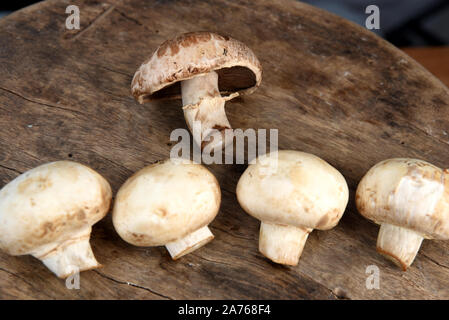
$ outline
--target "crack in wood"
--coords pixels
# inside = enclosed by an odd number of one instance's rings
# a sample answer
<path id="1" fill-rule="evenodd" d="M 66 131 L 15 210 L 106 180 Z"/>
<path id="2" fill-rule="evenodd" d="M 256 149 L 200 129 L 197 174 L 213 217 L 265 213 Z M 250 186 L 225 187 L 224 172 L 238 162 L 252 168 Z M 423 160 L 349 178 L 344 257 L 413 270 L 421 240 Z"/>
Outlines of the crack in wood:
<path id="1" fill-rule="evenodd" d="M 148 28 L 145 24 L 134 18 L 129 16 L 129 15 L 125 13 L 117 8 L 116 7 L 116 11 L 124 18 L 134 23 L 139 26 L 143 27 L 146 30 L 152 33 L 158 33 L 157 29 L 156 31 L 155 31 Z"/>
<path id="2" fill-rule="evenodd" d="M 6 169 L 7 170 L 12 171 L 19 174 L 21 174 L 23 173 L 13 168 L 5 166 L 1 164 L 0 163 L 0 168 Z"/>
<path id="3" fill-rule="evenodd" d="M 131 21 L 140 26 L 143 26 L 145 28 L 147 27 L 142 23 L 136 19 L 129 16 L 120 10 L 118 9 L 115 10 L 121 15 L 121 16 L 130 21 Z"/>
<path id="4" fill-rule="evenodd" d="M 332 289 L 318 281 L 300 271 L 299 270 L 299 275 L 305 279 L 307 279 L 312 282 L 317 284 L 319 286 L 324 288 L 329 291 L 330 295 L 334 297 L 339 300 L 353 300 L 347 295 L 346 291 L 345 291 L 340 288 L 338 288 Z"/>
<path id="5" fill-rule="evenodd" d="M 427 259 L 435 264 L 436 264 L 436 265 L 449 270 L 449 266 L 446 265 L 441 263 L 430 257 L 425 254 L 421 253 L 421 256 L 425 257 Z"/>
<path id="6" fill-rule="evenodd" d="M 214 229 L 222 232 L 231 236 L 232 237 L 239 239 L 250 241 L 255 241 L 258 239 L 252 238 L 248 238 L 238 235 L 231 233 L 231 232 L 221 228 L 214 226 L 208 226 L 212 229 Z"/>
<path id="7" fill-rule="evenodd" d="M 147 287 L 142 286 L 128 281 L 124 281 L 118 280 L 110 276 L 104 274 L 96 270 L 92 270 L 96 273 L 103 278 L 116 283 L 120 284 L 127 285 L 140 289 L 145 290 L 164 299 L 172 300 L 174 299 L 170 297 L 157 292 Z"/>
<path id="8" fill-rule="evenodd" d="M 45 107 L 53 108 L 81 115 L 86 116 L 88 116 L 79 111 L 71 109 L 72 108 L 58 106 L 50 103 L 46 102 L 39 101 L 25 96 L 22 94 L 7 88 L 1 87 L 0 88 L 0 89 L 11 94 L 19 97 L 27 101 L 40 105 L 47 106 Z"/>
<path id="9" fill-rule="evenodd" d="M 104 69 L 111 72 L 123 75 L 129 78 L 130 79 L 132 79 L 133 76 L 130 74 L 122 71 L 116 70 L 103 66 L 99 65 L 98 67 L 102 69 Z"/>
<path id="10" fill-rule="evenodd" d="M 130 81 L 131 82 L 133 75 L 135 71 L 129 72 L 118 70 L 96 63 L 92 63 L 88 61 L 83 61 L 86 65 L 93 66 L 91 67 L 103 69 L 114 73 L 126 76 Z"/>
<path id="11" fill-rule="evenodd" d="M 322 287 L 329 291 L 330 295 L 339 300 L 351 300 L 351 298 L 347 295 L 346 291 L 344 291 L 339 288 L 335 289 L 331 289 L 312 278 L 302 273 L 301 272 L 301 277 L 310 281 L 316 284 L 320 287 Z M 191 255 L 207 262 L 229 266 L 233 267 L 236 266 L 225 262 L 219 261 L 214 260 L 206 258 L 195 253 L 191 253 Z"/>
<path id="12" fill-rule="evenodd" d="M 0 267 L 0 271 L 2 271 L 11 275 L 19 279 L 25 283 L 27 284 L 34 289 L 36 289 L 35 286 L 19 275 L 13 272 L 2 267 Z M 50 297 L 46 293 L 39 290 L 42 293 L 48 297 Z"/>
<path id="13" fill-rule="evenodd" d="M 436 140 L 437 141 L 446 145 L 449 145 L 449 141 L 442 140 L 442 139 L 438 137 L 433 135 L 425 130 L 415 125 L 414 125 L 407 121 L 407 123 L 410 127 L 414 128 L 419 131 L 424 133 L 427 136 Z"/>
<path id="14" fill-rule="evenodd" d="M 100 21 L 108 15 L 115 9 L 115 5 L 111 5 L 111 6 L 100 14 L 95 18 L 93 19 L 91 23 L 90 23 L 83 29 L 82 30 L 71 37 L 68 39 L 73 40 L 77 39 L 80 37 L 89 30 Z"/>

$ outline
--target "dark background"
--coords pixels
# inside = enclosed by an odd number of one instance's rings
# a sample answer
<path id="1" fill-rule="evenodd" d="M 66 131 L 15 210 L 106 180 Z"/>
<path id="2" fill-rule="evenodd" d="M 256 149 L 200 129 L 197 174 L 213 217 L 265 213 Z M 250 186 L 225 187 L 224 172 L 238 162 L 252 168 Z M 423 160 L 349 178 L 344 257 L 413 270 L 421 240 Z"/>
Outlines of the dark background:
<path id="1" fill-rule="evenodd" d="M 411 46 L 436 46 L 449 44 L 449 0 L 341 0 L 304 0 L 302 1 L 332 12 L 364 26 L 366 17 L 365 8 L 369 5 L 377 5 L 380 10 L 380 30 L 372 30 L 398 47 Z M 20 1 L 3 1 L 0 5 L 0 19 L 11 12 L 36 2 L 34 1 L 18 0 Z"/>

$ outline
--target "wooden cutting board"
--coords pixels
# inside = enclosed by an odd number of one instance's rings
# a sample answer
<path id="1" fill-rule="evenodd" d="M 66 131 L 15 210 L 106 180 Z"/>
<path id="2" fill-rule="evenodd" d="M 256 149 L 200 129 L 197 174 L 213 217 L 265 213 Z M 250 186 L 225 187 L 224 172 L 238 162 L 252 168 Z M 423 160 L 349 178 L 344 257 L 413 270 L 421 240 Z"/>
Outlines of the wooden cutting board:
<path id="1" fill-rule="evenodd" d="M 354 191 L 359 180 L 372 165 L 384 159 L 394 157 L 414 157 L 424 159 L 442 167 L 449 167 L 449 91 L 443 84 L 407 55 L 364 29 L 329 13 L 295 1 L 143 1 L 76 1 L 81 11 L 81 30 L 65 29 L 65 9 L 73 1 L 49 1 L 26 8 L 0 20 L 0 187 L 21 173 L 46 162 L 65 159 L 81 162 L 97 170 L 110 181 L 114 191 L 133 173 L 153 161 L 169 157 L 171 130 L 186 127 L 180 101 L 163 101 L 138 105 L 130 95 L 130 83 L 135 70 L 161 42 L 182 32 L 207 30 L 235 37 L 250 46 L 258 56 L 264 68 L 262 86 L 251 95 L 227 102 L 227 113 L 234 128 L 279 128 L 279 148 L 301 150 L 318 155 L 340 170 L 347 179 L 351 192 L 349 205 L 339 225 L 331 231 L 315 231 L 310 235 L 298 267 L 285 267 L 271 263 L 258 252 L 259 221 L 245 214 L 236 201 L 235 186 L 246 165 L 214 165 L 209 167 L 219 180 L 222 190 L 221 212 L 211 225 L 216 240 L 199 250 L 173 262 L 164 248 L 137 248 L 122 241 L 113 229 L 110 215 L 94 226 L 91 243 L 96 257 L 105 267 L 81 273 L 81 290 L 70 290 L 38 261 L 30 256 L 12 257 L 0 252 L 0 298 L 76 298 L 165 299 L 198 298 L 274 299 L 449 298 L 449 242 L 425 241 L 412 267 L 405 273 L 375 252 L 378 227 L 360 216 L 354 207 Z M 366 289 L 366 267 L 374 264 L 380 268 L 380 290 Z"/>

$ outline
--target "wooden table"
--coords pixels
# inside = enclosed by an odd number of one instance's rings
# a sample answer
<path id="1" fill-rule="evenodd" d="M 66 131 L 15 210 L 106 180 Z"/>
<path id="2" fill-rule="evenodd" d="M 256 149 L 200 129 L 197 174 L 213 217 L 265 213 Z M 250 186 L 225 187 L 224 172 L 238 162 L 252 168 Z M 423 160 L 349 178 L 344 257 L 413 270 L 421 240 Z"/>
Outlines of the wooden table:
<path id="1" fill-rule="evenodd" d="M 378 227 L 361 217 L 356 211 L 353 197 L 358 181 L 371 166 L 384 159 L 394 157 L 415 157 L 425 159 L 441 167 L 449 166 L 449 91 L 442 83 L 402 52 L 367 31 L 331 14 L 295 1 L 275 1 L 223 0 L 211 1 L 76 1 L 81 11 L 81 30 L 65 30 L 65 8 L 73 1 L 49 1 L 26 8 L 0 20 L 0 185 L 4 185 L 22 172 L 49 161 L 69 159 L 89 165 L 108 179 L 115 192 L 133 172 L 152 162 L 169 156 L 171 130 L 186 127 L 179 101 L 166 101 L 138 105 L 130 95 L 130 83 L 135 70 L 161 42 L 180 33 L 195 30 L 209 30 L 235 37 L 249 45 L 260 58 L 264 71 L 261 87 L 251 95 L 228 102 L 226 111 L 234 128 L 279 128 L 279 145 L 281 149 L 298 149 L 315 154 L 327 160 L 345 175 L 351 190 L 350 203 L 339 225 L 331 231 L 315 231 L 310 235 L 298 267 L 285 267 L 271 263 L 258 252 L 258 221 L 245 214 L 236 201 L 235 187 L 245 165 L 215 165 L 209 166 L 220 182 L 222 190 L 222 206 L 218 216 L 210 226 L 216 237 L 213 242 L 178 261 L 172 261 L 164 248 L 138 248 L 123 242 L 113 229 L 110 215 L 94 226 L 91 243 L 96 257 L 105 267 L 81 273 L 81 290 L 70 290 L 39 261 L 29 256 L 12 257 L 0 252 L 0 298 L 134 299 L 229 298 L 254 299 L 365 299 L 449 298 L 449 242 L 425 240 L 412 268 L 405 273 L 375 252 Z M 440 54 L 424 49 L 416 53 L 417 59 L 425 61 L 429 52 L 436 75 L 448 64 L 447 48 Z M 380 290 L 368 290 L 366 268 L 374 264 L 380 268 Z"/>

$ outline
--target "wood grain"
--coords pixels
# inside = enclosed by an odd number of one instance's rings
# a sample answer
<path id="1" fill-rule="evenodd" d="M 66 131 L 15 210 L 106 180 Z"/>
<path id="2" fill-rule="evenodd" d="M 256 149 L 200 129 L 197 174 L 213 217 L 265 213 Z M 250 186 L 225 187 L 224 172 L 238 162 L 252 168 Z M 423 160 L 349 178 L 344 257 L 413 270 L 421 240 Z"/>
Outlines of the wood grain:
<path id="1" fill-rule="evenodd" d="M 351 189 L 351 201 L 339 225 L 331 231 L 315 231 L 310 235 L 298 266 L 290 268 L 272 264 L 257 251 L 259 222 L 244 213 L 236 201 L 235 187 L 245 165 L 215 165 L 209 166 L 220 182 L 223 198 L 220 213 L 210 227 L 216 237 L 213 242 L 178 261 L 172 261 L 164 248 L 140 248 L 129 245 L 120 239 L 113 228 L 110 215 L 94 226 L 91 241 L 95 255 L 105 268 L 81 273 L 81 290 L 69 290 L 37 260 L 29 256 L 13 257 L 0 253 L 0 298 L 48 299 L 207 299 L 418 299 L 449 298 L 449 242 L 425 241 L 412 267 L 404 273 L 374 251 L 378 227 L 361 217 L 356 211 L 353 198 L 358 181 L 371 166 L 384 159 L 394 157 L 417 157 L 448 168 L 449 157 L 449 90 L 426 70 L 399 50 L 365 30 L 331 14 L 295 1 L 242 0 L 192 1 L 102 1 L 81 1 L 48 1 L 26 8 L 0 20 L 0 186 L 4 185 L 20 173 L 46 162 L 68 158 L 89 165 L 108 179 L 115 192 L 131 174 L 149 163 L 169 157 L 170 147 L 169 135 L 174 128 L 186 128 L 180 101 L 161 101 L 138 105 L 130 95 L 130 83 L 135 70 L 160 43 L 180 33 L 198 30 L 207 30 L 234 37 L 246 43 L 260 58 L 264 71 L 261 87 L 254 94 L 227 102 L 227 113 L 234 128 L 279 128 L 279 148 L 307 151 L 324 158 L 343 173 Z M 81 9 L 81 30 L 65 30 L 65 8 L 74 2 Z M 374 264 L 380 268 L 380 290 L 366 290 L 366 267 Z"/>

